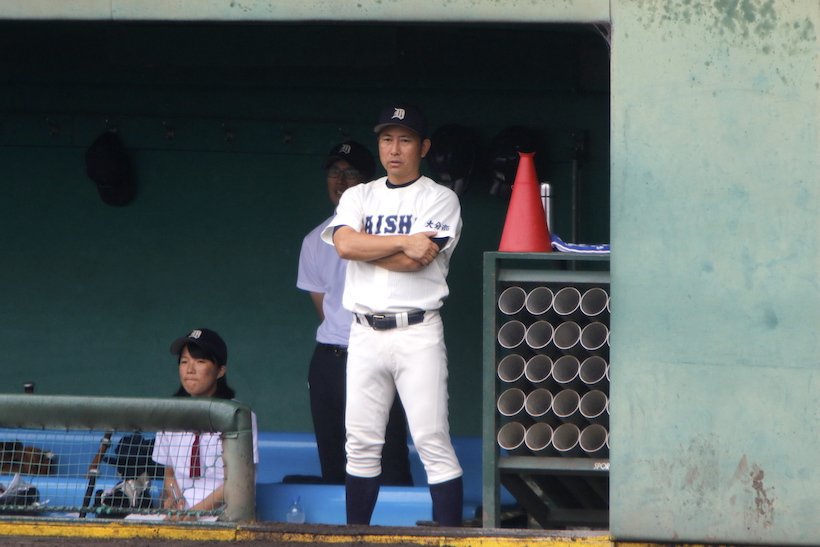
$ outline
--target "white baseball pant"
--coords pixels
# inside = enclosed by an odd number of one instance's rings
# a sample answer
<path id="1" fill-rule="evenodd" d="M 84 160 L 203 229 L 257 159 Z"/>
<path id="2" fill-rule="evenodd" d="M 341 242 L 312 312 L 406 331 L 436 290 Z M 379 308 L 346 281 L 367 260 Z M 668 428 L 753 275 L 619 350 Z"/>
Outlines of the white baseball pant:
<path id="1" fill-rule="evenodd" d="M 438 311 L 428 311 L 422 323 L 403 328 L 377 330 L 354 322 L 352 326 L 348 351 L 346 390 L 346 432 L 347 472 L 352 475 L 367 478 L 379 476 L 381 472 L 381 454 L 388 414 L 397 390 L 404 406 L 411 435 L 425 469 L 429 484 L 436 484 L 460 477 L 463 473 L 449 437 L 447 377 L 447 359 L 442 322 Z"/>

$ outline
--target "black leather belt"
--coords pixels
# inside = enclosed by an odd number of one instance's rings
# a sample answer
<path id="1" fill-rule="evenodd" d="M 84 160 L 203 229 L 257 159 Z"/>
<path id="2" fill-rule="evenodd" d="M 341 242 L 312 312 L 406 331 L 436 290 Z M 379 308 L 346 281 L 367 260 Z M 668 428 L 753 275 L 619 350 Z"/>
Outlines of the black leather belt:
<path id="1" fill-rule="evenodd" d="M 337 357 L 342 357 L 347 355 L 347 346 L 336 345 L 323 343 L 318 343 L 319 347 L 326 352 L 333 353 Z"/>
<path id="2" fill-rule="evenodd" d="M 363 314 L 355 313 L 356 321 L 361 324 L 366 324 L 376 330 L 386 330 L 418 324 L 423 322 L 425 313 L 422 309 L 417 311 L 397 313 L 367 314 Z"/>

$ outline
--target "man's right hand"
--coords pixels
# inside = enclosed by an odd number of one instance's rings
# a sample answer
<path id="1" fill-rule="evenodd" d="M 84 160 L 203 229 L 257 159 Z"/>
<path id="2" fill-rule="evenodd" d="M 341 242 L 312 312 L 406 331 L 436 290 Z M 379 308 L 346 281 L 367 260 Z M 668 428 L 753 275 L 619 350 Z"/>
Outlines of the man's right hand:
<path id="1" fill-rule="evenodd" d="M 439 246 L 431 238 L 438 234 L 434 231 L 422 232 L 408 236 L 407 242 L 404 246 L 404 252 L 408 257 L 417 261 L 426 266 L 433 262 L 439 251 Z"/>

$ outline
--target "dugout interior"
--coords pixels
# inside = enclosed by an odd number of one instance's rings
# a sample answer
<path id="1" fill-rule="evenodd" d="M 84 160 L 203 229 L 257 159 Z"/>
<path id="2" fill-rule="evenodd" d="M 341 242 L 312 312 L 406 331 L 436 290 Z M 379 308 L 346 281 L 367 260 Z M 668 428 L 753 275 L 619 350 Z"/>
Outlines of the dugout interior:
<path id="1" fill-rule="evenodd" d="M 509 201 L 489 195 L 491 140 L 504 128 L 521 124 L 538 134 L 538 178 L 553 184 L 555 232 L 569 240 L 572 178 L 580 180 L 578 242 L 609 242 L 609 49 L 602 31 L 591 25 L 506 24 L 297 24 L 64 22 L 0 21 L 0 162 L 3 166 L 0 226 L 7 236 L 0 338 L 8 363 L 26 363 L 6 371 L 4 392 L 16 392 L 23 382 L 36 381 L 38 394 L 153 397 L 172 394 L 178 383 L 169 341 L 193 328 L 207 326 L 221 332 L 231 349 L 228 377 L 240 398 L 256 410 L 262 431 L 305 433 L 311 430 L 306 377 L 317 321 L 308 296 L 294 287 L 301 237 L 332 213 L 320 164 L 329 148 L 348 137 L 375 148 L 374 120 L 384 102 L 405 98 L 424 106 L 432 129 L 455 122 L 475 129 L 479 136 L 479 160 L 462 203 L 465 230 L 450 271 L 451 294 L 443 311 L 450 360 L 451 430 L 456 437 L 481 437 L 482 406 L 482 253 L 497 250 Z M 134 202 L 118 208 L 105 204 L 85 172 L 84 153 L 93 140 L 104 131 L 116 131 L 128 149 L 136 169 L 138 190 Z"/>

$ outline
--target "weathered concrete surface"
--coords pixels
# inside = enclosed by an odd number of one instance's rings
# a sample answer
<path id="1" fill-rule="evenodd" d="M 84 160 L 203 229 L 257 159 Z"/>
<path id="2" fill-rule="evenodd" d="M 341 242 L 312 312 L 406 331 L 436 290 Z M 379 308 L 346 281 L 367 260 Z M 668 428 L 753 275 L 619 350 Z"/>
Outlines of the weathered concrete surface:
<path id="1" fill-rule="evenodd" d="M 105 547 L 111 545 L 130 547 L 215 547 L 229 542 L 260 547 L 286 547 L 311 545 L 358 546 L 371 544 L 395 547 L 416 546 L 482 547 L 525 547 L 535 543 L 543 547 L 565 547 L 570 544 L 580 547 L 614 547 L 610 539 L 599 531 L 556 531 L 503 529 L 415 527 L 392 527 L 340 526 L 309 524 L 265 523 L 238 526 L 225 524 L 207 525 L 197 524 L 161 525 L 120 521 L 110 521 L 98 524 L 94 522 L 50 522 L 34 519 L 21 519 L 17 521 L 0 521 L 0 546 L 28 547 L 48 545 Z"/>
<path id="2" fill-rule="evenodd" d="M 355 2 L 341 2 L 330 0 L 316 0 L 295 2 L 286 0 L 76 0 L 69 2 L 62 0 L 28 0 L 24 2 L 0 2 L 0 19 L 82 19 L 204 21 L 402 21 L 468 22 L 481 21 L 506 22 L 605 22 L 609 20 L 609 0 L 502 0 L 414 0 L 409 8 L 405 0 L 359 0 Z"/>
<path id="3" fill-rule="evenodd" d="M 815 398 L 820 372 L 817 326 L 820 321 L 820 191 L 820 47 L 817 34 L 820 6 L 817 2 L 778 2 L 763 0 L 617 0 L 613 1 L 612 72 L 612 413 L 611 530 L 615 540 L 698 541 L 758 544 L 816 544 L 820 533 L 820 503 L 814 487 L 820 479 L 815 459 L 820 416 Z"/>

